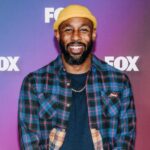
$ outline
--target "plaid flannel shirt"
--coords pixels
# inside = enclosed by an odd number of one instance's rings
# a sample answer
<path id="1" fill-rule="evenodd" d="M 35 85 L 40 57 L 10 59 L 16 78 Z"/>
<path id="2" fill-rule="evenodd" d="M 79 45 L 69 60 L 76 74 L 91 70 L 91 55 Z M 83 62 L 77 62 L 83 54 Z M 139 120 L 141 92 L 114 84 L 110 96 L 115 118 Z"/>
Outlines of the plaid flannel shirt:
<path id="1" fill-rule="evenodd" d="M 19 123 L 20 145 L 22 150 L 59 150 L 63 143 L 65 136 L 69 118 L 71 105 L 72 93 L 70 85 L 70 81 L 67 77 L 63 65 L 62 60 L 60 55 L 54 61 L 40 69 L 26 76 L 22 84 L 19 101 L 18 121 Z M 93 55 L 92 58 L 92 64 L 86 80 L 86 92 L 88 112 L 89 124 L 95 150 L 133 150 L 135 142 L 136 120 L 135 110 L 133 96 L 130 82 L 127 76 L 119 71 L 110 66 Z"/>

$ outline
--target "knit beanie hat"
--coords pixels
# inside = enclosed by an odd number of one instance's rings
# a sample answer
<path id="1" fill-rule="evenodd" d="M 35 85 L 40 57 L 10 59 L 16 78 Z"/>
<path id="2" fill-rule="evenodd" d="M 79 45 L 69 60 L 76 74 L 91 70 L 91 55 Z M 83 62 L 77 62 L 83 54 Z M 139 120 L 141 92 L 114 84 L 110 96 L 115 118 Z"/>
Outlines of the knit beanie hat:
<path id="1" fill-rule="evenodd" d="M 58 29 L 60 24 L 68 19 L 75 17 L 81 17 L 86 18 L 92 21 L 94 29 L 96 29 L 97 25 L 97 22 L 95 17 L 89 10 L 89 9 L 84 6 L 78 5 L 70 5 L 66 7 L 60 12 L 60 15 L 59 13 L 58 17 L 53 26 L 53 29 L 56 30 Z"/>

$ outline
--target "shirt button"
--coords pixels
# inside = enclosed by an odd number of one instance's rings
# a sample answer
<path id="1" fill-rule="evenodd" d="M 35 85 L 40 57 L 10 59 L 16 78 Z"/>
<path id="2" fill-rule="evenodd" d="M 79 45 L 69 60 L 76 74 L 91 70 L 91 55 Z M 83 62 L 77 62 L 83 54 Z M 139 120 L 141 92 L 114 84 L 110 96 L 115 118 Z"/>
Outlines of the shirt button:
<path id="1" fill-rule="evenodd" d="M 68 104 L 65 106 L 70 107 L 70 103 L 66 103 Z"/>
<path id="2" fill-rule="evenodd" d="M 67 82 L 66 85 L 69 86 L 70 86 L 70 82 Z"/>

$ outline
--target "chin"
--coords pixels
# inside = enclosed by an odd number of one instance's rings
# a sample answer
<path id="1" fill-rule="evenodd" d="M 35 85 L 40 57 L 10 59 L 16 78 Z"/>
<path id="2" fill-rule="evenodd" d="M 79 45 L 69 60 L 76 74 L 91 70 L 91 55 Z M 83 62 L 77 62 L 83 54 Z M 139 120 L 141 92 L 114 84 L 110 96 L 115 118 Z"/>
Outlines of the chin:
<path id="1" fill-rule="evenodd" d="M 76 59 L 80 59 L 82 56 L 82 54 L 74 55 L 70 54 L 71 57 L 72 55 L 72 58 Z"/>

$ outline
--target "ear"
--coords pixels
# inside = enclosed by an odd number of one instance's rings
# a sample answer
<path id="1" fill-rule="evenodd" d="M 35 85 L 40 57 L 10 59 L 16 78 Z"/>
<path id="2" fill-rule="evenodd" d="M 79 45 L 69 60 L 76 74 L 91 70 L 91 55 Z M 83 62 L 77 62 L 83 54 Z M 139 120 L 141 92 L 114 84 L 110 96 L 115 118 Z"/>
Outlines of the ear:
<path id="1" fill-rule="evenodd" d="M 57 40 L 59 41 L 60 37 L 59 31 L 57 30 L 55 30 L 54 33 Z"/>
<path id="2" fill-rule="evenodd" d="M 92 36 L 92 40 L 95 41 L 96 37 L 96 29 L 93 29 Z"/>

